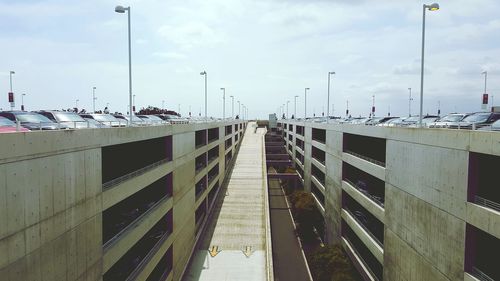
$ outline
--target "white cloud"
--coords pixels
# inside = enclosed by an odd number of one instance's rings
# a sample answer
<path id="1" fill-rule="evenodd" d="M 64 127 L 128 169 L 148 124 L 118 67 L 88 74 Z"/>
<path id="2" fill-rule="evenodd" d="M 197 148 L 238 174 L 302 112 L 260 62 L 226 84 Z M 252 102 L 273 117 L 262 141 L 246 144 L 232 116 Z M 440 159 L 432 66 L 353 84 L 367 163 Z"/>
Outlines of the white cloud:
<path id="1" fill-rule="evenodd" d="M 190 48 L 202 46 L 208 46 L 212 47 L 224 41 L 224 35 L 219 31 L 217 31 L 205 24 L 201 22 L 189 22 L 180 26 L 165 25 L 159 28 L 158 32 L 160 36 L 178 45 L 179 47 L 188 49 Z"/>
<path id="2" fill-rule="evenodd" d="M 181 59 L 185 59 L 188 57 L 184 54 L 175 52 L 154 52 L 152 55 L 155 57 L 178 60 Z"/>

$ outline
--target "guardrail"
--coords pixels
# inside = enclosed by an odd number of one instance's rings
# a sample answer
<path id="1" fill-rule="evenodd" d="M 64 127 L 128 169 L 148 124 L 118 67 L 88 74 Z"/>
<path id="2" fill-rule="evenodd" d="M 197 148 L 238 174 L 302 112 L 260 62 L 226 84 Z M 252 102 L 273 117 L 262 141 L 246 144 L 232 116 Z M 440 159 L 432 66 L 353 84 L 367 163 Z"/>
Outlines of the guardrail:
<path id="1" fill-rule="evenodd" d="M 353 213 L 350 209 L 346 208 L 345 210 L 349 213 L 354 220 L 367 232 L 369 236 L 373 239 L 381 246 L 383 246 L 383 244 L 371 231 L 371 230 L 366 227 Z"/>
<path id="2" fill-rule="evenodd" d="M 132 172 L 114 179 L 102 184 L 102 189 L 105 190 L 117 185 L 131 178 L 136 177 L 145 173 L 161 165 L 170 161 L 172 160 L 170 158 L 166 158 L 159 161 Z"/>
<path id="3" fill-rule="evenodd" d="M 362 155 L 349 150 L 344 150 L 344 152 L 352 155 L 357 157 L 375 164 L 380 166 L 385 167 L 385 162 L 382 162 Z"/>
<path id="4" fill-rule="evenodd" d="M 473 276 L 482 281 L 495 281 L 494 279 L 490 277 L 486 274 L 477 268 L 473 266 L 472 268 L 472 272 Z"/>
<path id="5" fill-rule="evenodd" d="M 479 205 L 487 207 L 493 209 L 497 211 L 500 211 L 500 204 L 496 202 L 486 199 L 480 196 L 477 195 L 473 198 L 475 199 L 474 202 L 475 203 Z"/>
<path id="6" fill-rule="evenodd" d="M 342 179 L 347 182 L 352 186 L 363 194 L 367 197 L 369 198 L 377 204 L 383 208 L 384 208 L 384 202 L 376 198 L 375 199 L 375 195 L 373 195 L 369 192 L 366 190 L 360 188 L 350 180 L 348 179 Z"/>

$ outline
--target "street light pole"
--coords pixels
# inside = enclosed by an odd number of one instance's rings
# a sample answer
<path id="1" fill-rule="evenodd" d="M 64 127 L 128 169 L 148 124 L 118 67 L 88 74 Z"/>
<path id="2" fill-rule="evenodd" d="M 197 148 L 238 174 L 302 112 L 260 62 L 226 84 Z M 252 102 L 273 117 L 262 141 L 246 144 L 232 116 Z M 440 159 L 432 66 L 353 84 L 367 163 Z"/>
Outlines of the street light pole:
<path id="1" fill-rule="evenodd" d="M 327 116 L 326 114 L 327 120 L 327 124 L 329 121 L 329 112 L 330 96 L 330 79 L 331 75 L 333 75 L 336 73 L 334 72 L 328 72 L 328 90 L 327 107 Z"/>
<path id="2" fill-rule="evenodd" d="M 207 72 L 205 71 L 204 71 L 199 74 L 204 76 L 205 84 L 205 120 L 207 120 Z"/>
<path id="3" fill-rule="evenodd" d="M 232 113 L 231 118 L 235 119 L 234 118 L 234 96 L 231 95 L 230 97 L 232 100 Z"/>
<path id="4" fill-rule="evenodd" d="M 411 88 L 408 88 L 409 92 L 409 115 L 407 116 L 411 117 L 411 103 L 413 99 L 411 95 Z"/>
<path id="5" fill-rule="evenodd" d="M 76 105 L 75 107 L 78 111 L 78 105 L 79 99 L 76 99 Z"/>
<path id="6" fill-rule="evenodd" d="M 166 101 L 162 100 L 162 110 L 164 110 L 165 106 L 165 102 Z"/>
<path id="7" fill-rule="evenodd" d="M 133 97 L 133 101 L 132 106 L 133 104 L 132 108 L 134 113 L 135 113 L 135 108 L 136 110 L 135 106 L 136 106 L 135 100 L 136 96 L 134 93 Z"/>
<path id="8" fill-rule="evenodd" d="M 10 84 L 10 94 L 11 92 L 13 96 L 14 95 L 13 92 L 12 79 L 12 75 L 15 74 L 15 71 L 11 71 L 9 72 Z M 15 109 L 14 108 L 14 103 L 15 105 L 14 101 L 10 103 L 11 107 L 11 110 Z"/>
<path id="9" fill-rule="evenodd" d="M 241 113 L 240 108 L 241 110 L 240 105 L 241 105 L 239 100 L 238 102 L 237 100 L 238 104 L 238 117 L 241 118 L 240 114 L 241 116 Z"/>
<path id="10" fill-rule="evenodd" d="M 289 117 L 289 115 L 288 106 L 290 102 L 291 101 L 287 101 L 286 106 L 286 114 L 287 120 Z"/>
<path id="11" fill-rule="evenodd" d="M 422 40 L 421 61 L 421 72 L 420 103 L 420 110 L 419 123 L 419 127 L 422 127 L 423 103 L 423 97 L 424 75 L 424 60 L 425 38 L 425 22 L 426 8 L 430 11 L 435 11 L 439 9 L 439 4 L 435 3 L 434 3 L 430 5 L 423 4 L 423 12 L 422 33 Z"/>
<path id="12" fill-rule="evenodd" d="M 482 74 L 484 74 L 485 79 L 484 82 L 484 93 L 486 96 L 487 92 L 487 73 L 488 75 L 487 71 L 483 71 Z M 483 105 L 486 106 L 488 105 Z"/>
<path id="13" fill-rule="evenodd" d="M 372 100 L 373 98 L 372 105 L 372 117 L 375 117 L 375 95 L 372 95 Z"/>
<path id="14" fill-rule="evenodd" d="M 131 53 L 131 11 L 130 7 L 116 6 L 115 8 L 115 12 L 119 13 L 123 13 L 127 12 L 128 20 L 128 48 L 129 70 L 129 126 L 133 125 L 132 124 L 132 115 L 133 117 L 132 108 L 133 105 L 132 100 L 132 74 Z"/>
<path id="15" fill-rule="evenodd" d="M 224 87 L 219 89 L 223 90 L 223 119 L 225 119 L 225 89 Z"/>
<path id="16" fill-rule="evenodd" d="M 306 121 L 307 115 L 306 110 L 307 112 L 307 90 L 311 89 L 309 88 L 305 88 L 304 95 L 305 98 L 304 102 L 305 104 L 304 117 L 305 120 L 303 121 Z"/>
<path id="17" fill-rule="evenodd" d="M 93 113 L 95 113 L 95 102 L 97 98 L 95 97 L 95 93 L 96 87 L 91 88 L 93 89 Z"/>
<path id="18" fill-rule="evenodd" d="M 27 94 L 22 94 L 21 97 L 21 101 L 22 99 L 21 104 L 21 110 L 24 111 L 24 96 Z"/>
<path id="19" fill-rule="evenodd" d="M 294 119 L 298 118 L 297 117 L 297 98 L 300 96 L 296 95 L 294 97 Z"/>

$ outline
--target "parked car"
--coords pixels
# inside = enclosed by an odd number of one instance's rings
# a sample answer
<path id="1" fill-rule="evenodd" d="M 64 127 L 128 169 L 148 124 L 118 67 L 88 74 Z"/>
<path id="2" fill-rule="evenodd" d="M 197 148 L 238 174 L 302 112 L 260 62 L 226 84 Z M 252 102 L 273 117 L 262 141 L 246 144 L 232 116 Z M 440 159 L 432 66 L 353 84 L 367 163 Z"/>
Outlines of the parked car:
<path id="1" fill-rule="evenodd" d="M 462 121 L 453 123 L 449 125 L 449 128 L 456 129 L 467 129 L 480 128 L 488 125 L 500 119 L 500 112 L 478 112 L 465 117 Z"/>
<path id="2" fill-rule="evenodd" d="M 420 119 L 420 115 L 415 115 L 417 116 L 411 116 L 405 119 L 401 124 L 401 126 L 407 126 L 405 127 L 414 126 L 418 126 L 419 124 Z M 439 116 L 431 115 L 427 115 L 422 117 L 422 123 L 424 124 L 429 122 L 433 122 L 439 118 Z"/>
<path id="3" fill-rule="evenodd" d="M 477 130 L 488 131 L 500 131 L 500 119 L 490 124 L 492 125 L 487 125 L 480 128 Z"/>
<path id="4" fill-rule="evenodd" d="M 399 118 L 394 118 L 387 121 L 383 123 L 377 124 L 377 126 L 389 127 L 400 126 L 406 118 L 407 117 L 397 117 Z"/>
<path id="5" fill-rule="evenodd" d="M 83 118 L 89 125 L 92 128 L 108 128 L 111 126 L 98 122 L 97 120 L 89 118 Z"/>
<path id="6" fill-rule="evenodd" d="M 157 114 L 159 115 L 155 115 L 168 122 L 171 124 L 185 124 L 189 123 L 189 120 L 185 118 L 180 117 L 176 115 L 164 114 Z"/>
<path id="7" fill-rule="evenodd" d="M 30 130 L 20 126 L 18 129 L 16 123 L 4 117 L 0 117 L 0 133 L 20 132 L 25 132 Z"/>
<path id="8" fill-rule="evenodd" d="M 127 122 L 123 120 L 121 121 L 113 116 L 109 114 L 100 114 L 95 113 L 91 114 L 80 114 L 81 117 L 86 118 L 93 119 L 101 123 L 102 124 L 107 125 L 111 127 L 125 127 Z"/>
<path id="9" fill-rule="evenodd" d="M 141 118 L 143 120 L 147 123 L 152 125 L 155 124 L 159 124 L 164 123 L 163 119 L 155 115 L 137 115 L 137 117 Z"/>
<path id="10" fill-rule="evenodd" d="M 36 113 L 40 114 L 55 122 L 66 125 L 70 128 L 80 129 L 83 128 L 98 128 L 93 124 L 89 123 L 79 115 L 73 112 L 57 111 L 52 111 L 37 111 Z"/>
<path id="11" fill-rule="evenodd" d="M 469 115 L 470 114 L 456 113 L 451 113 L 439 119 L 434 122 L 428 124 L 429 129 L 430 128 L 447 128 L 450 124 L 462 121 L 463 119 Z"/>
<path id="12" fill-rule="evenodd" d="M 67 125 L 55 123 L 46 117 L 42 115 L 33 112 L 19 111 L 4 111 L 0 112 L 0 116 L 2 116 L 14 122 L 20 121 L 21 126 L 30 130 L 51 130 L 66 129 L 70 128 Z"/>
<path id="13" fill-rule="evenodd" d="M 136 116 L 137 115 L 132 115 L 132 125 L 135 126 L 142 126 L 147 125 L 145 121 L 142 119 Z M 125 115 L 115 114 L 114 117 L 118 119 L 125 120 L 127 123 L 128 125 L 130 117 L 127 115 Z"/>

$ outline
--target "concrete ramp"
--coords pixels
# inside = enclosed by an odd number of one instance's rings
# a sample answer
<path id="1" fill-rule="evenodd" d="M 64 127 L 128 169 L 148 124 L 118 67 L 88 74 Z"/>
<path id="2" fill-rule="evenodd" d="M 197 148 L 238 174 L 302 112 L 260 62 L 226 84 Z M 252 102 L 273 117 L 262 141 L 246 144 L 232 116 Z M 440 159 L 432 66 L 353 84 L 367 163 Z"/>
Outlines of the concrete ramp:
<path id="1" fill-rule="evenodd" d="M 273 280 L 272 258 L 269 219 L 269 211 L 264 153 L 264 141 L 265 129 L 257 128 L 256 122 L 249 122 L 226 189 L 221 190 L 217 204 L 209 220 L 189 266 L 184 275 L 183 280 L 189 281 L 228 280 Z"/>

